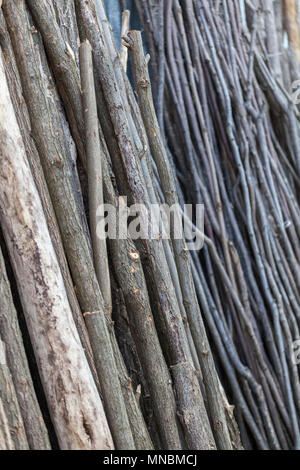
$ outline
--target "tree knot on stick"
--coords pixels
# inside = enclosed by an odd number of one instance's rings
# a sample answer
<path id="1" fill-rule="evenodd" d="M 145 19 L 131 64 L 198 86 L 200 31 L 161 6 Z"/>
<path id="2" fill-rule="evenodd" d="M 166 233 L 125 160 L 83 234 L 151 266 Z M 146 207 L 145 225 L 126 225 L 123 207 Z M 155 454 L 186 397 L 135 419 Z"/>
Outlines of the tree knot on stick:
<path id="1" fill-rule="evenodd" d="M 221 429 L 223 428 L 223 424 L 221 420 L 217 420 L 213 422 L 213 428 L 216 430 Z"/>
<path id="2" fill-rule="evenodd" d="M 128 253 L 130 257 L 134 262 L 138 262 L 140 258 L 139 253 L 135 251 L 129 251 Z"/>
<path id="3" fill-rule="evenodd" d="M 87 312 L 83 313 L 83 317 L 85 318 L 89 316 L 98 314 L 105 313 L 101 310 L 97 310 L 92 312 Z"/>
<path id="4" fill-rule="evenodd" d="M 138 82 L 140 83 L 138 83 L 141 88 L 147 88 L 151 85 L 150 84 L 149 80 L 148 80 L 144 78 L 143 78 Z"/>

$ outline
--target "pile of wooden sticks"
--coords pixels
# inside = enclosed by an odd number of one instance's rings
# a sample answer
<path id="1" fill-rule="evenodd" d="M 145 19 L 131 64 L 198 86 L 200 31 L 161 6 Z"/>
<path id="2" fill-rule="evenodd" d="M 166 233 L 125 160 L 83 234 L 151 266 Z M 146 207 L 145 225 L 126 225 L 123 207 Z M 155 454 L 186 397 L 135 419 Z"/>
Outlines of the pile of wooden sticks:
<path id="1" fill-rule="evenodd" d="M 299 419 L 300 405 L 299 370 L 293 352 L 299 338 L 300 233 L 299 190 L 300 150 L 299 113 L 294 85 L 300 76 L 300 14 L 296 2 L 259 0 L 255 1 L 191 1 L 169 0 L 165 2 L 136 1 L 150 54 L 156 107 L 171 163 L 176 170 L 178 190 L 182 201 L 205 204 L 205 233 L 208 238 L 200 255 L 192 251 L 192 268 L 200 306 L 216 356 L 220 374 L 227 392 L 234 404 L 243 444 L 247 448 L 300 448 Z M 288 33 L 290 42 L 287 49 L 283 39 Z"/>
<path id="2" fill-rule="evenodd" d="M 289 56 L 282 48 L 271 1 L 264 1 L 266 12 L 251 1 L 176 0 L 135 2 L 145 34 L 143 38 L 149 55 L 145 55 L 141 32 L 129 30 L 129 12 L 123 13 L 123 44 L 118 52 L 102 0 L 2 0 L 0 20 L 0 448 L 13 449 L 253 449 L 300 448 L 299 420 L 300 402 L 299 373 L 293 348 L 299 337 L 300 234 L 299 177 L 300 160 L 299 115 L 294 96 L 286 89 L 295 74 L 296 43 L 291 44 Z M 104 202 L 117 210 L 135 204 L 146 209 L 159 204 L 181 207 L 183 218 L 184 204 L 205 204 L 205 230 L 197 229 L 194 217 L 185 222 L 205 241 L 202 250 L 188 250 L 185 239 L 176 237 L 171 223 L 170 237 L 105 237 L 98 213 Z"/>

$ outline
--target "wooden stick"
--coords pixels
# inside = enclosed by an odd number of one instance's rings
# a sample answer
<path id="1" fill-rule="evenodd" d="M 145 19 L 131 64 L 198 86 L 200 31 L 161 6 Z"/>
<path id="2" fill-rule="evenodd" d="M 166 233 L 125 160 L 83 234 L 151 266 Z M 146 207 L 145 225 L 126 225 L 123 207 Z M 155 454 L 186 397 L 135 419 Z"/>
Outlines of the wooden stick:
<path id="1" fill-rule="evenodd" d="M 103 191 L 102 162 L 105 157 L 101 151 L 98 126 L 98 121 L 96 99 L 94 81 L 92 55 L 92 50 L 89 42 L 86 41 L 81 44 L 79 53 L 80 57 L 81 80 L 82 86 L 82 98 L 86 136 L 86 148 L 88 175 L 89 195 L 89 215 L 94 261 L 97 277 L 103 298 L 106 312 L 110 317 L 112 309 L 112 305 L 110 279 L 105 234 L 104 228 L 100 224 L 103 229 L 99 234 L 97 211 L 103 207 Z"/>
<path id="2" fill-rule="evenodd" d="M 126 36 L 129 30 L 130 24 L 130 10 L 126 10 L 122 12 L 122 19 L 121 38 L 120 57 L 120 61 L 125 72 L 125 74 L 127 70 L 128 52 L 128 48 L 124 45 L 122 40 L 124 36 Z"/>
<path id="3" fill-rule="evenodd" d="M 128 238 L 124 240 L 109 240 L 112 257 L 112 262 L 117 280 L 123 293 L 130 322 L 130 327 L 149 388 L 159 432 L 164 448 L 169 449 L 182 449 L 177 427 L 175 399 L 172 390 L 172 383 L 159 342 L 152 313 L 141 261 L 132 240 Z M 107 162 L 104 161 L 103 169 L 105 196 L 106 201 L 118 210 L 118 205 L 108 170 Z"/>
<path id="4" fill-rule="evenodd" d="M 27 4 L 42 35 L 44 44 L 57 82 L 58 89 L 65 107 L 72 133 L 84 166 L 86 166 L 86 159 L 84 143 L 84 123 L 80 95 L 80 82 L 73 56 L 65 52 L 67 48 L 57 23 L 52 13 L 42 0 L 27 0 Z"/>
<path id="5" fill-rule="evenodd" d="M 10 435 L 16 450 L 28 450 L 29 448 L 21 413 L 15 389 L 12 379 L 10 371 L 7 364 L 5 346 L 4 342 L 0 339 L 0 396 L 7 419 Z"/>

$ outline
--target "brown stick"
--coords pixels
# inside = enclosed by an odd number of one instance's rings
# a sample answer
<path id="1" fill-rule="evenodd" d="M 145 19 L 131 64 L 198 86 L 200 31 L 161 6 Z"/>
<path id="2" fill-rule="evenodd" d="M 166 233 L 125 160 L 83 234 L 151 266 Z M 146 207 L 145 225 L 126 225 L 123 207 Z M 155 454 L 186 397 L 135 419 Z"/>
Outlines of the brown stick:
<path id="1" fill-rule="evenodd" d="M 182 449 L 177 427 L 175 400 L 172 389 L 172 383 L 159 342 L 152 313 L 141 261 L 132 239 L 128 238 L 125 240 L 110 240 L 109 242 L 112 258 L 112 262 L 116 278 L 124 295 L 130 323 L 130 327 L 149 388 L 161 440 L 165 449 Z M 106 159 L 103 166 L 105 201 L 118 210 L 118 205 L 108 170 Z"/>
<path id="2" fill-rule="evenodd" d="M 57 23 L 52 13 L 41 0 L 27 0 L 27 4 L 40 31 L 57 84 L 58 89 L 63 101 L 76 145 L 84 166 L 86 165 L 86 157 L 84 143 L 84 125 L 82 109 L 80 97 L 80 83 L 74 59 L 67 52 L 67 47 Z"/>
<path id="3" fill-rule="evenodd" d="M 98 216 L 98 210 L 102 211 L 103 205 L 102 161 L 105 158 L 101 150 L 99 137 L 96 99 L 94 81 L 92 57 L 92 51 L 89 41 L 84 41 L 80 47 L 80 63 L 82 90 L 82 97 L 85 125 L 87 162 L 89 193 L 89 216 L 95 268 L 97 276 L 104 302 L 106 313 L 111 316 L 112 307 L 111 290 L 107 251 L 104 227 L 100 224 L 97 224 Z"/>

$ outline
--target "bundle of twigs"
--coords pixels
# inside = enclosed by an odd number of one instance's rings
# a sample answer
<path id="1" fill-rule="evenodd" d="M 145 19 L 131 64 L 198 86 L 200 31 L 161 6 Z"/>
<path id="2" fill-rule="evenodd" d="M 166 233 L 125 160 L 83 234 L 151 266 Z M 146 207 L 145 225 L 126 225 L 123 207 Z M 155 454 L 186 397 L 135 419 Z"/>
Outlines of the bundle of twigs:
<path id="1" fill-rule="evenodd" d="M 236 415 L 245 448 L 300 448 L 299 426 L 300 396 L 298 367 L 293 359 L 293 342 L 299 339 L 299 261 L 299 173 L 300 165 L 299 114 L 294 98 L 291 94 L 293 80 L 299 77 L 299 24 L 297 20 L 297 2 L 247 1 L 169 0 L 164 2 L 136 1 L 151 57 L 151 71 L 155 86 L 156 108 L 164 134 L 169 157 L 176 169 L 178 189 L 182 202 L 204 203 L 206 243 L 200 254 L 193 253 L 193 273 L 198 297 L 226 390 L 236 406 Z M 288 33 L 291 47 L 286 49 L 282 38 Z"/>
<path id="2" fill-rule="evenodd" d="M 290 59 L 273 40 L 277 35 L 271 0 L 263 11 L 253 2 L 195 0 L 135 1 L 145 31 L 150 58 L 144 55 L 141 32 L 129 30 L 128 12 L 123 15 L 123 44 L 118 52 L 102 0 L 3 0 L 0 14 L 0 224 L 2 232 L 0 266 L 0 447 L 10 449 L 154 449 L 241 449 L 240 433 L 244 448 L 299 448 L 299 373 L 291 355 L 292 342 L 299 338 L 299 172 L 299 115 L 292 98 L 286 90 Z M 105 241 L 103 225 L 99 224 L 99 208 L 108 203 L 119 215 L 126 204 L 138 204 L 147 211 L 154 204 L 205 203 L 204 249 L 189 252 L 184 238 L 176 238 L 171 224 L 170 237 L 110 237 Z M 128 55 L 134 86 L 126 75 Z M 145 217 L 143 209 L 139 215 L 142 223 Z"/>

